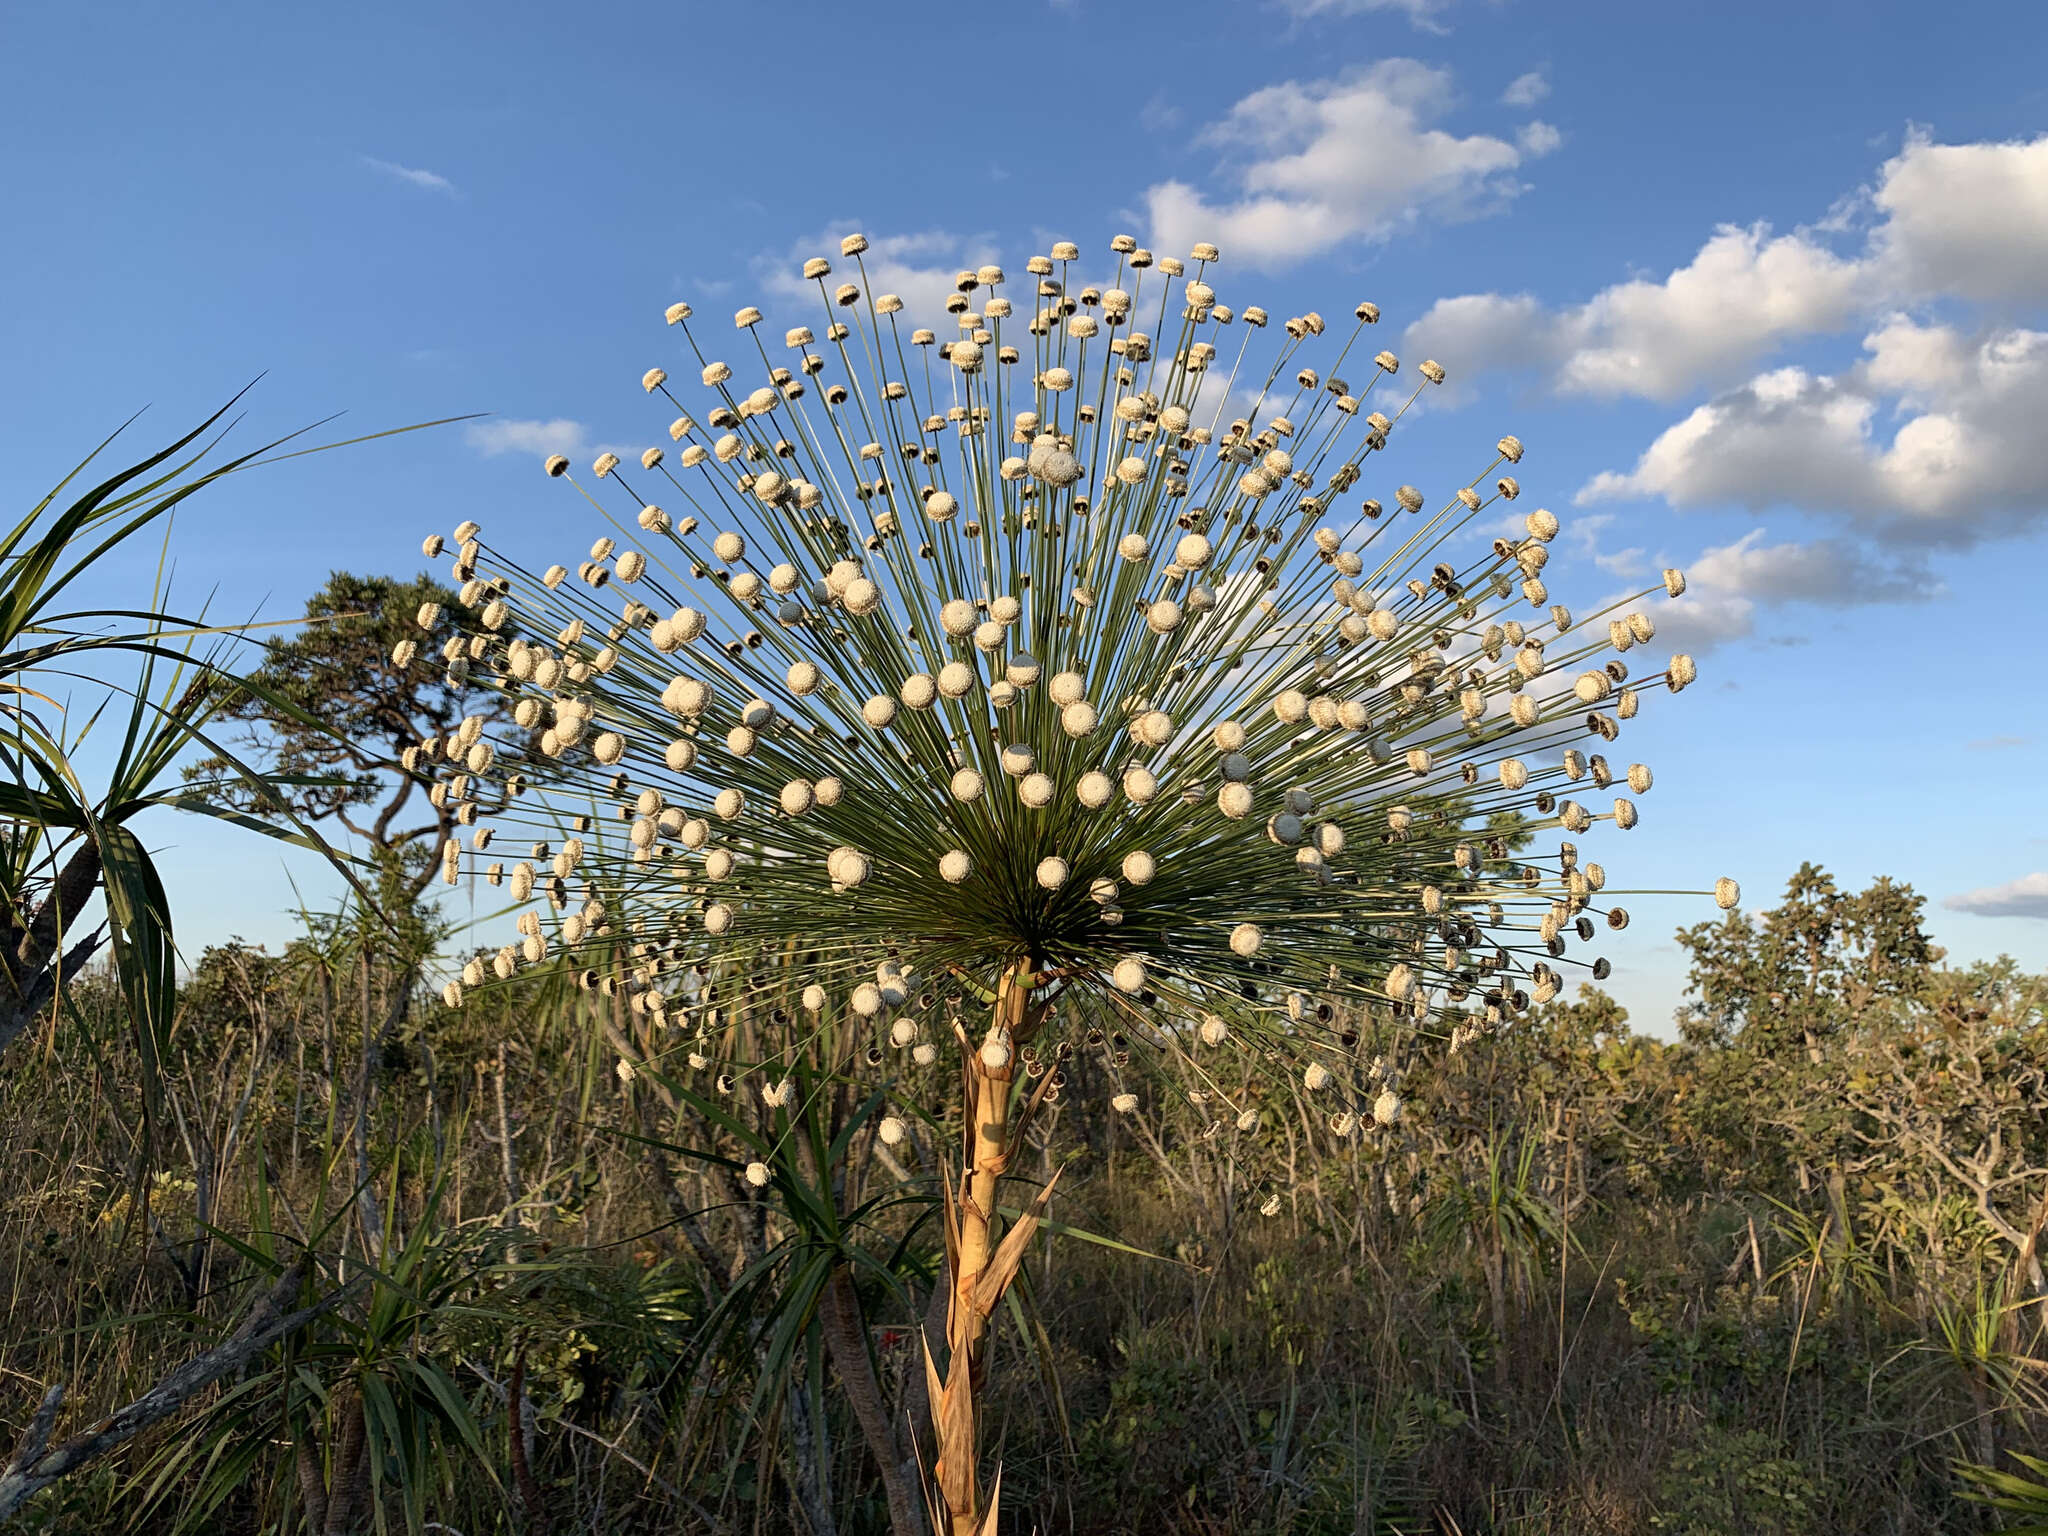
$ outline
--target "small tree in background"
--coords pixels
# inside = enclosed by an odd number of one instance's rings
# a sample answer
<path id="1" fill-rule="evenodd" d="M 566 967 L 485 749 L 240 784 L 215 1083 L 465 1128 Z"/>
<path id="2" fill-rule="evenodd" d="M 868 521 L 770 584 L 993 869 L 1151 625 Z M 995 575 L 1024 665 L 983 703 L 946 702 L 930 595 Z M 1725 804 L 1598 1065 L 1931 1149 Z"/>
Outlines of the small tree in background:
<path id="1" fill-rule="evenodd" d="M 249 755 L 262 763 L 272 791 L 301 820 L 333 820 L 362 841 L 373 860 L 389 869 L 385 891 L 416 902 L 435 876 L 435 852 L 458 822 L 455 807 L 433 803 L 424 787 L 399 765 L 422 738 L 447 732 L 474 710 L 500 731 L 511 727 L 509 711 L 494 699 L 476 699 L 437 674 L 393 663 L 393 648 L 402 638 L 423 638 L 438 648 L 458 637 L 452 618 L 424 638 L 412 619 L 426 604 L 451 609 L 457 595 L 424 573 L 410 580 L 337 571 L 307 602 L 304 625 L 266 644 L 263 663 L 248 676 L 254 688 L 238 690 L 223 714 L 246 725 Z M 276 814 L 228 777 L 218 757 L 193 765 L 188 777 L 220 781 L 221 791 L 257 815 Z"/>

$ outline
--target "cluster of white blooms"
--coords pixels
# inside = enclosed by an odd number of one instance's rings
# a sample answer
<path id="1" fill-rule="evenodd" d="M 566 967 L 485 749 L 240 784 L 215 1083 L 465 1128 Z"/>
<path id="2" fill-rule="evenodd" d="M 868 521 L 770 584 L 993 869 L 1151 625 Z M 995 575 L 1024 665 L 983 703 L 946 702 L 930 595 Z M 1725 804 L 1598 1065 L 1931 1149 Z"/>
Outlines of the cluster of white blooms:
<path id="1" fill-rule="evenodd" d="M 1382 456 L 1418 395 L 1446 376 L 1433 360 L 1411 369 L 1365 340 L 1380 311 L 1360 302 L 1345 326 L 1223 302 L 1211 245 L 1181 261 L 1117 238 L 1102 283 L 1083 281 L 1078 247 L 960 273 L 942 325 L 911 327 L 900 298 L 871 289 L 856 236 L 804 265 L 818 313 L 784 331 L 778 361 L 758 308 L 738 310 L 733 362 L 683 303 L 666 312 L 704 397 L 686 405 L 662 366 L 640 379 L 666 420 L 635 466 L 605 452 L 584 479 L 559 455 L 544 467 L 582 492 L 610 527 L 577 563 L 533 572 L 467 522 L 426 551 L 452 554 L 464 634 L 435 656 L 406 640 L 392 660 L 504 695 L 518 730 L 487 741 L 481 715 L 407 753 L 406 765 L 477 834 L 442 850 L 446 879 L 476 872 L 525 908 L 493 975 L 558 962 L 656 1021 L 697 1029 L 714 970 L 789 965 L 805 1010 L 860 1020 L 876 1044 L 927 1064 L 958 1029 L 986 1073 L 1058 1074 L 1058 1053 L 957 1022 L 1012 966 L 1089 996 L 1094 1010 L 1145 1047 L 1328 1035 L 1365 1012 L 1440 1034 L 1495 1026 L 1606 966 L 1567 949 L 1628 921 L 1572 841 L 1531 853 L 1508 834 L 1635 827 L 1651 770 L 1603 756 L 1650 694 L 1694 681 L 1691 658 L 1637 670 L 1657 627 L 1638 602 L 1684 591 L 1680 573 L 1607 611 L 1575 616 L 1544 580 L 1560 520 L 1541 508 L 1501 535 L 1524 444 L 1500 436 L 1475 477 L 1431 495 L 1381 472 Z M 1303 1079 L 1348 1127 L 1396 1119 L 1399 1099 L 1369 1093 L 1333 1052 Z M 447 986 L 451 1004 L 488 979 L 480 969 Z"/>

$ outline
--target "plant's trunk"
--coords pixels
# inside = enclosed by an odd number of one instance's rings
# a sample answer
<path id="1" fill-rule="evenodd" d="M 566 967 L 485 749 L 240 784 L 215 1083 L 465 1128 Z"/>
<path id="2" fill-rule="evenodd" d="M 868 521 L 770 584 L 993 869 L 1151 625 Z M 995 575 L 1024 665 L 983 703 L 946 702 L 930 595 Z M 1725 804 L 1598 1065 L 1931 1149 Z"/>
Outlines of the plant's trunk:
<path id="1" fill-rule="evenodd" d="M 1008 1159 L 1010 1102 L 1016 1056 L 1027 1021 L 1034 969 L 1029 959 L 1013 963 L 999 978 L 989 1038 L 1005 1045 L 1010 1053 L 1003 1065 L 993 1068 L 974 1042 L 964 1039 L 965 1161 L 957 1193 L 949 1199 L 951 1292 L 947 1330 L 949 1355 L 943 1389 L 932 1392 L 937 1456 L 934 1473 L 951 1536 L 978 1536 L 994 1527 L 995 1493 L 984 1503 L 978 1481 L 979 1443 L 977 1401 L 985 1389 L 991 1313 L 1021 1258 L 1021 1241 L 998 1244 L 997 1186 Z M 1027 1240 L 1035 1219 L 1010 1234 L 1012 1240 Z"/>
<path id="2" fill-rule="evenodd" d="M 1977 1456 L 1980 1464 L 1987 1467 L 1996 1465 L 1998 1458 L 1995 1430 L 1996 1426 L 1996 1413 L 1981 1364 L 1973 1364 L 1968 1372 L 1968 1381 L 1974 1416 L 1974 1431 L 1977 1444 Z"/>
<path id="3" fill-rule="evenodd" d="M 788 1384 L 786 1398 L 792 1488 L 811 1536 L 837 1536 L 827 1469 L 828 1438 L 825 1427 L 814 1415 L 807 1374 L 793 1375 Z"/>
<path id="4" fill-rule="evenodd" d="M 324 1536 L 327 1522 L 328 1506 L 325 1471 L 322 1465 L 319 1446 L 310 1415 L 299 1425 L 295 1436 L 294 1451 L 297 1475 L 304 1508 L 305 1528 L 313 1536 Z"/>
<path id="5" fill-rule="evenodd" d="M 1509 1376 L 1509 1339 L 1505 1287 L 1505 1258 L 1503 1246 L 1497 1234 L 1489 1234 L 1484 1247 L 1482 1265 L 1489 1295 L 1490 1311 L 1495 1344 L 1493 1372 L 1495 1386 L 1505 1405 Z"/>
<path id="6" fill-rule="evenodd" d="M 898 1443 L 874 1369 L 859 1301 L 851 1270 L 843 1265 L 834 1270 L 821 1296 L 820 1313 L 824 1340 L 843 1389 L 882 1477 L 889 1508 L 892 1536 L 927 1536 L 927 1527 L 917 1507 L 913 1460 Z"/>
<path id="7" fill-rule="evenodd" d="M 358 972 L 360 1025 L 362 1033 L 351 1138 L 357 1184 L 357 1211 L 365 1250 L 375 1259 L 381 1258 L 382 1221 L 375 1194 L 375 1181 L 371 1173 L 368 1133 L 373 1110 L 374 1089 L 381 1056 L 379 1035 L 371 1015 L 370 978 L 371 960 L 366 944 L 359 958 Z"/>
<path id="8" fill-rule="evenodd" d="M 537 1536 L 548 1536 L 552 1526 L 542 1491 L 531 1467 L 532 1448 L 531 1444 L 532 1428 L 524 1392 L 527 1349 L 522 1341 L 515 1358 L 507 1386 L 508 1451 L 513 1478 L 526 1514 L 527 1528 Z"/>
<path id="9" fill-rule="evenodd" d="M 370 1478 L 365 1410 L 358 1391 L 346 1384 L 334 1393 L 336 1437 L 325 1520 L 321 1528 L 322 1536 L 347 1536 L 358 1527 L 368 1501 Z"/>
<path id="10" fill-rule="evenodd" d="M 1853 1240 L 1850 1225 L 1846 1194 L 1846 1178 L 1839 1167 L 1831 1167 L 1827 1173 L 1825 1187 L 1830 1209 L 1834 1217 L 1835 1240 L 1834 1251 L 1838 1256 L 1848 1254 Z"/>
<path id="11" fill-rule="evenodd" d="M 99 944 L 98 933 L 90 934 L 67 954 L 60 953 L 65 930 L 80 916 L 99 882 L 102 866 L 97 844 L 87 840 L 70 857 L 33 915 L 8 911 L 4 947 L 0 947 L 0 983 L 4 983 L 4 995 L 0 995 L 0 1052 L 27 1030 L 53 1001 L 65 978 L 77 972 L 89 960 Z"/>
<path id="12" fill-rule="evenodd" d="M 517 1225 L 517 1210 L 521 1197 L 516 1150 L 512 1137 L 506 1092 L 507 1064 L 507 1048 L 502 1042 L 497 1046 L 496 1068 L 494 1085 L 497 1135 L 504 1200 L 505 1204 L 501 1224 L 509 1230 Z"/>

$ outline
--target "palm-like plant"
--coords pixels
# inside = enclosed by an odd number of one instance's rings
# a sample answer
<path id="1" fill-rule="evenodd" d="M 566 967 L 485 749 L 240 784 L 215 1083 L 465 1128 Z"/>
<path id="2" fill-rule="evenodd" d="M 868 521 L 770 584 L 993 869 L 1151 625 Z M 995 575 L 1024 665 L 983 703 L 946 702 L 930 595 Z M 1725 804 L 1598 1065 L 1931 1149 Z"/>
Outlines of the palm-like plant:
<path id="1" fill-rule="evenodd" d="M 166 807 L 220 817 L 295 843 L 326 847 L 300 818 L 260 821 L 219 793 L 227 784 L 266 808 L 295 780 L 266 777 L 217 746 L 210 779 L 180 784 L 176 765 L 195 742 L 209 747 L 207 724 L 245 689 L 228 667 L 235 630 L 165 614 L 161 589 L 146 609 L 71 607 L 76 592 L 98 561 L 167 520 L 186 499 L 227 475 L 325 448 L 281 451 L 298 433 L 235 456 L 215 456 L 233 401 L 170 445 L 59 504 L 65 493 L 115 440 L 109 437 L 0 539 L 0 909 L 0 1052 L 60 999 L 64 984 L 104 946 L 109 949 L 126 995 L 134 1041 L 145 1066 L 146 1107 L 154 1105 L 158 1057 L 170 1022 L 177 973 L 172 921 L 158 871 L 132 824 L 145 812 Z M 122 731 L 103 776 L 89 785 L 76 763 L 80 743 L 107 717 Z M 81 684 L 98 700 L 82 720 L 73 717 L 61 696 Z M 105 928 L 77 929 L 96 896 L 106 904 Z M 319 723 L 284 700 L 277 701 L 313 729 Z"/>
<path id="2" fill-rule="evenodd" d="M 1989 1465 L 1957 1463 L 1956 1471 L 1974 1486 L 1966 1492 L 1966 1496 L 2001 1512 L 2023 1516 L 2022 1523 L 2001 1526 L 2002 1536 L 2048 1536 L 2048 1459 L 2014 1452 L 2011 1459 L 2030 1476 Z"/>
<path id="3" fill-rule="evenodd" d="M 1445 542 L 1500 518 L 1523 445 L 1503 436 L 1471 481 L 1433 499 L 1406 483 L 1355 502 L 1408 408 L 1444 371 L 1428 361 L 1410 390 L 1392 352 L 1367 353 L 1378 307 L 1361 302 L 1347 333 L 1218 302 L 1207 244 L 1182 263 L 1118 237 L 1104 286 L 1084 285 L 1074 245 L 1031 258 L 1021 299 L 995 266 L 958 275 L 952 340 L 904 323 L 902 299 L 870 289 L 858 234 L 841 242 L 854 281 L 807 261 L 822 315 L 786 331 L 787 361 L 772 358 L 753 306 L 735 315 L 742 364 L 708 355 L 684 303 L 666 311 L 709 398 L 699 421 L 656 367 L 642 378 L 676 447 L 647 449 L 634 475 L 606 452 L 586 485 L 551 458 L 609 528 L 583 560 L 535 575 L 465 522 L 452 543 L 469 632 L 440 653 L 451 682 L 506 691 L 523 734 L 493 739 L 481 710 L 408 757 L 466 825 L 506 790 L 506 810 L 442 852 L 448 880 L 474 867 L 524 905 L 520 943 L 470 965 L 446 995 L 555 960 L 679 1030 L 709 1033 L 749 965 L 794 953 L 803 999 L 782 1021 L 789 1054 L 828 1019 L 858 1020 L 881 1051 L 960 1044 L 961 1170 L 945 1204 L 952 1298 L 944 1369 L 929 1355 L 940 1524 L 961 1536 L 993 1529 L 996 1496 L 978 1482 L 975 1417 L 992 1311 L 1014 1273 L 1037 1208 L 1002 1236 L 996 1194 L 1025 1120 L 1064 1085 L 1052 1003 L 1086 993 L 1124 1044 L 1187 1055 L 1235 1036 L 1301 1053 L 1338 1136 L 1358 1135 L 1369 1097 L 1335 1043 L 1338 1010 L 1372 1007 L 1458 1034 L 1489 1029 L 1559 989 L 1568 940 L 1628 920 L 1570 843 L 1542 859 L 1512 858 L 1486 822 L 1509 811 L 1576 833 L 1638 814 L 1625 796 L 1600 813 L 1562 796 L 1578 780 L 1648 789 L 1647 768 L 1615 769 L 1572 743 L 1615 738 L 1646 692 L 1692 681 L 1688 657 L 1634 680 L 1623 654 L 1655 635 L 1634 599 L 1584 620 L 1551 603 L 1542 575 L 1558 520 L 1545 510 L 1454 562 Z M 532 845 L 494 859 L 490 837 L 513 830 Z M 737 1075 L 739 1090 L 776 1079 L 772 1060 Z M 595 963 L 629 940 L 626 966 Z"/>

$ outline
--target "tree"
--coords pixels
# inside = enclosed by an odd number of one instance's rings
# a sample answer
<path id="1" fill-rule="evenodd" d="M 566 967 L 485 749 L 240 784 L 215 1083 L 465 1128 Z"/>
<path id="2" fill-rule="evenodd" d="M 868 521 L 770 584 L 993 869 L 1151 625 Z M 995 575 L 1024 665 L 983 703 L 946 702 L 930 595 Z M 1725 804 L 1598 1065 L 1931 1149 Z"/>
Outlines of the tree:
<path id="1" fill-rule="evenodd" d="M 415 621 L 426 607 L 452 614 L 459 596 L 424 573 L 410 581 L 338 571 L 307 601 L 304 627 L 268 643 L 263 664 L 249 675 L 257 689 L 239 691 L 225 714 L 250 726 L 247 737 L 290 810 L 305 820 L 333 819 L 368 845 L 373 857 L 402 872 L 395 885 L 415 902 L 436 874 L 436 852 L 458 823 L 455 807 L 428 802 L 416 778 L 402 766 L 407 751 L 426 738 L 444 738 L 471 711 L 501 731 L 513 724 L 497 695 L 451 687 L 443 670 L 396 664 L 393 649 L 407 639 L 436 653 L 459 633 L 452 618 L 443 617 L 424 632 Z M 218 778 L 222 760 L 212 757 L 189 770 L 193 778 Z M 274 815 L 245 794 L 249 811 Z"/>
<path id="2" fill-rule="evenodd" d="M 1678 941 L 1692 956 L 1690 988 L 1701 1000 L 1680 1020 L 1688 1038 L 1740 1041 L 1774 1056 L 1802 1048 L 1809 1063 L 1819 1065 L 1824 1041 L 1838 1030 L 1854 1027 L 1875 1005 L 1915 993 L 1943 955 L 1920 926 L 1924 900 L 1909 887 L 1881 876 L 1862 894 L 1845 894 L 1824 870 L 1808 861 L 1790 878 L 1783 903 L 1754 924 L 1741 912 L 1679 932 Z"/>

